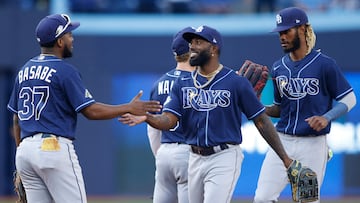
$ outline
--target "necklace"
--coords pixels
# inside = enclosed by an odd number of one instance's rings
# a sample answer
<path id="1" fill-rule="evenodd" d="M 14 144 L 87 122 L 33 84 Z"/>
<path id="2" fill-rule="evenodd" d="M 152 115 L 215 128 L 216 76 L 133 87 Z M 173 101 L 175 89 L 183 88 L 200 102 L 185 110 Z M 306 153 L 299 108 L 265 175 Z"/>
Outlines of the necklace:
<path id="1" fill-rule="evenodd" d="M 195 87 L 199 89 L 201 89 L 205 87 L 211 83 L 215 77 L 220 71 L 223 67 L 223 66 L 221 63 L 218 68 L 214 71 L 213 72 L 206 75 L 200 73 L 199 68 L 197 67 L 195 72 L 192 78 L 193 78 L 193 82 Z M 196 78 L 198 74 L 208 79 L 208 81 L 202 85 L 200 85 L 198 81 L 197 82 Z"/>

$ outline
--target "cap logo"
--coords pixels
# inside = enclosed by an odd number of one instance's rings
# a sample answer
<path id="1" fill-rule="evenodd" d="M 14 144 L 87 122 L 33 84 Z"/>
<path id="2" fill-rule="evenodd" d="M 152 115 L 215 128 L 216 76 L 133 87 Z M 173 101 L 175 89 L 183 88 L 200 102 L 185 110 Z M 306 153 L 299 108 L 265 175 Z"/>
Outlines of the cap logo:
<path id="1" fill-rule="evenodd" d="M 215 38 L 213 38 L 212 42 L 215 44 L 217 44 L 217 42 Z"/>
<path id="2" fill-rule="evenodd" d="M 282 18 L 280 14 L 277 14 L 276 17 L 276 22 L 277 24 L 281 24 L 282 22 Z"/>
<path id="3" fill-rule="evenodd" d="M 298 19 L 296 19 L 295 22 L 296 23 L 298 24 L 299 22 L 300 24 L 300 20 Z"/>
<path id="4" fill-rule="evenodd" d="M 56 30 L 55 35 L 57 36 L 61 34 L 59 33 L 62 33 L 64 29 L 64 26 L 63 25 L 59 25 L 57 29 Z"/>
<path id="5" fill-rule="evenodd" d="M 205 27 L 201 26 L 197 28 L 196 27 L 196 32 L 202 32 L 204 28 Z"/>
<path id="6" fill-rule="evenodd" d="M 61 25 L 59 25 L 56 31 L 56 33 L 55 38 L 59 37 L 68 27 L 71 23 L 70 17 L 69 16 L 65 14 L 61 14 L 61 17 L 64 18 L 65 21 L 67 22 L 65 26 Z"/>

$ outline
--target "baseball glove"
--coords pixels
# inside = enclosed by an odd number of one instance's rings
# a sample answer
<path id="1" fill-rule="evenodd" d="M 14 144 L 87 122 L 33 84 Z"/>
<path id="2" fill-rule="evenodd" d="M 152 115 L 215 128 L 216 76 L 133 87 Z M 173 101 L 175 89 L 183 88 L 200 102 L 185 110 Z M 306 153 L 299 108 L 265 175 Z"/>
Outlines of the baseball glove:
<path id="1" fill-rule="evenodd" d="M 15 191 L 18 197 L 18 200 L 17 198 L 16 203 L 27 203 L 26 193 L 25 192 L 25 188 L 23 186 L 20 176 L 17 172 L 18 171 L 14 171 L 13 178 L 14 187 L 14 191 Z"/>
<path id="2" fill-rule="evenodd" d="M 268 79 L 269 73 L 267 66 L 261 65 L 253 62 L 249 60 L 245 60 L 245 61 L 242 66 L 237 73 L 241 76 L 245 77 L 249 80 L 253 87 L 256 94 L 259 99 Z"/>
<path id="3" fill-rule="evenodd" d="M 296 202 L 312 202 L 318 200 L 318 185 L 317 176 L 315 172 L 309 168 L 307 167 L 303 167 L 299 161 L 296 160 L 295 159 L 287 170 L 287 174 L 291 185 L 292 197 L 293 201 Z"/>

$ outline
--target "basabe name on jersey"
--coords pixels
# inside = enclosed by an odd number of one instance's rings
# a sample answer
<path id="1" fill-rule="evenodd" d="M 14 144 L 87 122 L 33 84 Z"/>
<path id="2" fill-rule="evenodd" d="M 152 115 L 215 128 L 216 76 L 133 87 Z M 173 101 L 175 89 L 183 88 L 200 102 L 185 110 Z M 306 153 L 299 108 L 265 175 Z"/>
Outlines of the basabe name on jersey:
<path id="1" fill-rule="evenodd" d="M 23 81 L 30 80 L 42 80 L 48 83 L 51 83 L 51 78 L 56 71 L 56 70 L 47 66 L 43 66 L 39 65 L 40 66 L 36 66 L 26 67 L 23 69 L 19 71 L 18 76 L 19 83 L 20 85 Z"/>

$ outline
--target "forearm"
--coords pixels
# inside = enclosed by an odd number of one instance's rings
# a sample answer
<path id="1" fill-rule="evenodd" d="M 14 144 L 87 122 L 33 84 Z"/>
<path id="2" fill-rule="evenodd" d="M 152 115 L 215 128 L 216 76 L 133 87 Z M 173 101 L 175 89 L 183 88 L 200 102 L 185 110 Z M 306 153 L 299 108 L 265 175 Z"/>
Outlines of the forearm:
<path id="1" fill-rule="evenodd" d="M 281 142 L 277 132 L 273 124 L 269 118 L 265 113 L 263 113 L 255 118 L 254 121 L 255 124 L 260 133 L 265 140 L 270 146 L 277 154 L 284 163 L 284 164 L 287 168 L 291 163 L 292 161 L 288 156 Z"/>
<path id="2" fill-rule="evenodd" d="M 356 102 L 356 98 L 354 92 L 350 92 L 350 93 L 346 95 L 343 99 L 339 100 L 337 104 L 331 109 L 323 115 L 327 120 L 329 122 L 338 118 L 343 115 L 344 115 L 348 112 L 355 106 Z"/>
<path id="3" fill-rule="evenodd" d="M 272 104 L 273 105 L 266 106 L 266 110 L 265 111 L 266 115 L 271 116 L 269 117 L 279 118 L 280 116 L 281 109 L 280 108 L 278 105 Z"/>
<path id="4" fill-rule="evenodd" d="M 117 105 L 110 105 L 97 102 L 85 108 L 81 111 L 85 117 L 91 120 L 103 120 L 115 118 L 120 116 L 130 111 L 129 107 L 127 104 Z"/>
<path id="5" fill-rule="evenodd" d="M 175 126 L 178 119 L 177 118 L 177 117 L 172 114 L 168 113 L 165 112 L 160 115 L 158 114 L 147 114 L 146 122 L 151 126 L 154 128 L 161 130 L 168 130 Z"/>
<path id="6" fill-rule="evenodd" d="M 15 142 L 16 146 L 19 146 L 21 140 L 20 133 L 21 130 L 19 125 L 18 118 L 16 114 L 14 114 L 13 119 L 13 123 L 12 132 Z"/>

